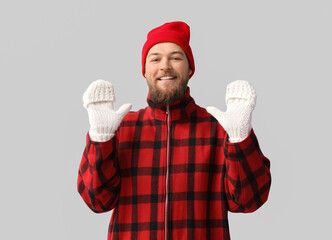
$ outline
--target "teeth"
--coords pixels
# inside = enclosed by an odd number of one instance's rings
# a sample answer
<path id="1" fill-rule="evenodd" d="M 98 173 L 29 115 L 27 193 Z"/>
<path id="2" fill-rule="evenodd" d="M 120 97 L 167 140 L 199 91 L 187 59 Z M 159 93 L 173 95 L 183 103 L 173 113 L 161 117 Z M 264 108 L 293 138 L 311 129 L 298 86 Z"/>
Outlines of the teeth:
<path id="1" fill-rule="evenodd" d="M 175 77 L 165 76 L 167 77 L 162 77 L 158 79 L 163 80 L 173 79 Z"/>

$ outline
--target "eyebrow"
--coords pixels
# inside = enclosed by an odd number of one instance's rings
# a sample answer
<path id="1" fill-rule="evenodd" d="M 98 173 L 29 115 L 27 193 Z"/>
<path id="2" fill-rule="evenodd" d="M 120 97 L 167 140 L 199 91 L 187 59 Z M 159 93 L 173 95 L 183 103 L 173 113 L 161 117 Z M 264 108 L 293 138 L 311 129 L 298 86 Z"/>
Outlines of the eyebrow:
<path id="1" fill-rule="evenodd" d="M 170 53 L 170 55 L 179 54 L 183 56 L 185 56 L 183 52 L 179 51 L 174 51 Z M 162 55 L 159 53 L 151 53 L 147 56 L 149 57 L 155 55 Z"/>

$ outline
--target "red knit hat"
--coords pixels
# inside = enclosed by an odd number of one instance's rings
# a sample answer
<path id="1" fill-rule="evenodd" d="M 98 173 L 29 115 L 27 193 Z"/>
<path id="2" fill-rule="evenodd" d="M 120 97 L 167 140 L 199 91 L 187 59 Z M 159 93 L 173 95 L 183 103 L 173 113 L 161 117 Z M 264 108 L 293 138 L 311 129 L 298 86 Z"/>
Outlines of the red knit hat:
<path id="1" fill-rule="evenodd" d="M 165 42 L 172 42 L 177 44 L 183 49 L 187 56 L 189 60 L 190 65 L 192 72 L 190 77 L 194 74 L 195 68 L 193 55 L 191 49 L 189 45 L 190 35 L 190 27 L 186 23 L 179 21 L 172 22 L 166 23 L 158 27 L 153 29 L 149 32 L 147 36 L 147 40 L 144 45 L 142 51 L 142 72 L 144 77 L 145 71 L 145 65 L 147 54 L 151 47 L 158 43 Z"/>

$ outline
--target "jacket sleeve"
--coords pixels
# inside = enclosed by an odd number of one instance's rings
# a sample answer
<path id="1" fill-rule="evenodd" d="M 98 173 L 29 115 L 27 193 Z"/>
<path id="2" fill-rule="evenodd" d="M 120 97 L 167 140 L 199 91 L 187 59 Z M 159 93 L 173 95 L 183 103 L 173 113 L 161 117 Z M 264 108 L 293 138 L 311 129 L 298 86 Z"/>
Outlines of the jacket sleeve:
<path id="1" fill-rule="evenodd" d="M 225 163 L 225 177 L 224 182 L 225 186 L 225 190 L 229 211 L 234 212 L 242 212 L 247 213 L 255 211 L 267 201 L 271 183 L 270 162 L 261 152 L 258 142 L 253 130 L 252 129 L 248 137 L 239 143 L 229 143 L 226 135 L 224 147 Z"/>
<path id="2" fill-rule="evenodd" d="M 85 202 L 92 211 L 99 213 L 112 210 L 115 206 L 119 198 L 120 182 L 120 177 L 118 169 L 116 149 L 116 136 L 106 142 L 95 142 L 91 140 L 87 132 L 86 140 L 86 144 L 79 168 L 77 184 L 77 190 Z"/>

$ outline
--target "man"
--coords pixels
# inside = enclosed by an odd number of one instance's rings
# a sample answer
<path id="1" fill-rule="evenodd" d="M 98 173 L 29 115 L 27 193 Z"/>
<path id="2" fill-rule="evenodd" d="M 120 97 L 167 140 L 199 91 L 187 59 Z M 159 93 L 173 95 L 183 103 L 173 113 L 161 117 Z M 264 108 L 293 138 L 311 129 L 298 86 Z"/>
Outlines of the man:
<path id="1" fill-rule="evenodd" d="M 93 211 L 98 213 L 113 210 L 107 239 L 230 239 L 227 212 L 253 212 L 267 200 L 271 181 L 269 160 L 262 154 L 255 135 L 251 127 L 251 114 L 255 105 L 256 95 L 251 85 L 246 81 L 240 80 L 232 82 L 227 86 L 226 97 L 227 111 L 224 113 L 213 107 L 209 107 L 208 111 L 196 105 L 187 86 L 189 80 L 195 71 L 194 59 L 189 43 L 190 33 L 189 26 L 183 22 L 169 22 L 150 31 L 142 51 L 142 71 L 149 87 L 148 102 L 149 106 L 136 112 L 129 112 L 131 105 L 126 103 L 117 111 L 113 111 L 114 93 L 112 84 L 106 81 L 99 80 L 92 83 L 83 95 L 84 105 L 89 113 L 90 129 L 87 135 L 87 140 L 79 171 L 78 182 L 78 190 L 85 202 Z"/>

